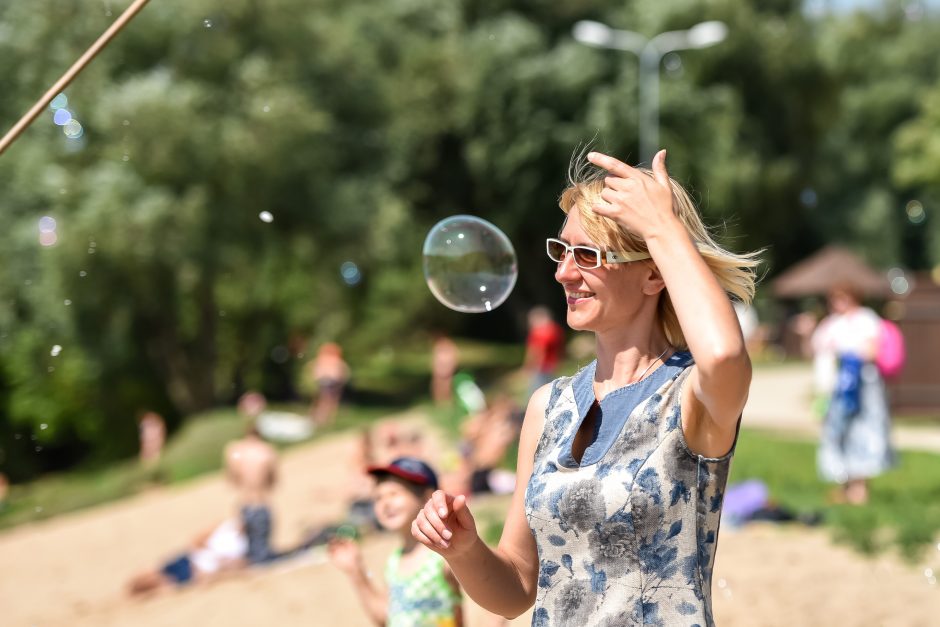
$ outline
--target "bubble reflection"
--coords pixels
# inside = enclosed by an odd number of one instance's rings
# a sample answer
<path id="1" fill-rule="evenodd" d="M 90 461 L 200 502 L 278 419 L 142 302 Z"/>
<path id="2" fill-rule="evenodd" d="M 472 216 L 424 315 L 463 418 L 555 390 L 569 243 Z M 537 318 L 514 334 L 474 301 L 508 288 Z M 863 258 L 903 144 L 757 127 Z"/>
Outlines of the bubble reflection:
<path id="1" fill-rule="evenodd" d="M 259 219 L 265 223 L 269 223 L 273 222 L 274 217 L 272 213 L 268 211 L 263 211 L 259 213 Z"/>

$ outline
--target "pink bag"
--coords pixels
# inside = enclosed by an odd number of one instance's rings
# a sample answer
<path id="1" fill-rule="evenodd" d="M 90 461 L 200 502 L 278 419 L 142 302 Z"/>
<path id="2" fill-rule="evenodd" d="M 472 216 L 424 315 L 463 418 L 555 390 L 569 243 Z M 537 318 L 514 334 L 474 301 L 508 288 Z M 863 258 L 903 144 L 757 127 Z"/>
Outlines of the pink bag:
<path id="1" fill-rule="evenodd" d="M 880 334 L 878 350 L 875 362 L 882 376 L 887 380 L 898 376 L 903 369 L 906 357 L 906 353 L 903 335 L 897 325 L 889 320 L 883 319 L 880 326 Z"/>

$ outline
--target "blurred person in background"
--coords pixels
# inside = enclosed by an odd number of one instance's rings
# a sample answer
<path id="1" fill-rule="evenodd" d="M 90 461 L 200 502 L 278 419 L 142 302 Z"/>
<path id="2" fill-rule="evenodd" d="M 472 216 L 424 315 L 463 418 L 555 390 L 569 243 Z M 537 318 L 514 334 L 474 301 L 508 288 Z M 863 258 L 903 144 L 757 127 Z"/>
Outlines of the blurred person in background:
<path id="1" fill-rule="evenodd" d="M 595 333 L 597 359 L 572 377 L 563 377 L 539 389 L 529 401 L 519 447 L 517 485 L 499 545 L 493 550 L 480 537 L 465 497 L 435 492 L 413 522 L 412 533 L 419 541 L 445 557 L 467 593 L 484 608 L 507 617 L 516 617 L 535 604 L 533 625 L 712 625 L 711 582 L 724 490 L 751 378 L 751 365 L 729 295 L 747 304 L 753 295 L 756 255 L 732 255 L 711 239 L 687 193 L 667 174 L 664 150 L 654 156 L 652 171 L 632 168 L 599 152 L 586 155 L 596 169 L 575 159 L 560 205 L 567 217 L 558 238 L 549 239 L 546 248 L 566 297 L 568 326 Z"/>
<path id="2" fill-rule="evenodd" d="M 250 420 L 256 420 L 265 410 L 267 406 L 267 402 L 265 396 L 259 392 L 251 390 L 244 393 L 239 399 L 237 405 L 237 410 L 240 415 Z"/>
<path id="3" fill-rule="evenodd" d="M 176 586 L 178 587 L 210 581 L 223 573 L 236 571 L 247 566 L 246 556 L 248 548 L 248 541 L 240 521 L 228 519 L 207 529 L 196 536 L 188 549 L 156 569 L 144 571 L 132 577 L 128 585 L 128 592 L 132 595 L 141 595 Z"/>
<path id="4" fill-rule="evenodd" d="M 548 308 L 543 306 L 535 306 L 528 312 L 528 331 L 523 369 L 530 374 L 529 397 L 536 390 L 553 379 L 556 368 L 563 357 L 565 336 L 562 327 L 554 321 Z"/>
<path id="5" fill-rule="evenodd" d="M 2 512 L 6 509 L 7 503 L 7 499 L 9 491 L 9 481 L 5 473 L 0 472 L 0 512 Z"/>
<path id="6" fill-rule="evenodd" d="M 831 385 L 818 454 L 818 465 L 821 478 L 840 485 L 835 499 L 853 504 L 865 504 L 869 499 L 868 479 L 881 474 L 893 465 L 894 456 L 890 440 L 890 416 L 884 383 L 875 363 L 881 334 L 881 319 L 874 311 L 861 305 L 861 296 L 852 285 L 842 285 L 831 290 L 828 296 L 830 314 L 821 321 L 812 337 L 812 344 L 822 382 Z"/>
<path id="7" fill-rule="evenodd" d="M 344 361 L 341 347 L 337 343 L 329 342 L 322 345 L 319 349 L 317 355 L 310 365 L 310 375 L 316 384 L 317 390 L 316 400 L 311 408 L 311 415 L 316 425 L 323 426 L 331 424 L 335 418 L 345 387 L 349 380 L 350 374 L 348 364 Z"/>
<path id="8" fill-rule="evenodd" d="M 270 497 L 277 480 L 277 453 L 273 447 L 261 438 L 254 421 L 250 421 L 246 435 L 242 438 L 229 443 L 224 450 L 224 464 L 226 475 L 236 491 L 241 520 L 248 542 L 246 557 L 250 563 L 259 563 L 272 559 L 275 555 L 271 548 L 270 539 L 272 528 L 272 515 L 270 505 Z"/>
<path id="9" fill-rule="evenodd" d="M 431 393 L 434 403 L 439 406 L 451 403 L 453 391 L 453 378 L 459 364 L 459 350 L 456 344 L 444 334 L 437 334 L 433 341 L 431 355 Z"/>
<path id="10" fill-rule="evenodd" d="M 417 542 L 410 533 L 412 521 L 438 485 L 437 476 L 428 464 L 417 458 L 402 457 L 387 465 L 371 467 L 368 472 L 376 478 L 375 497 L 375 515 L 382 527 L 398 535 L 402 544 L 387 558 L 384 576 L 387 590 L 366 569 L 359 546 L 351 539 L 337 538 L 330 543 L 329 552 L 332 563 L 348 576 L 366 612 L 375 624 L 391 627 L 463 627 L 462 598 L 459 585 L 444 559 Z"/>
<path id="11" fill-rule="evenodd" d="M 466 494 L 491 492 L 503 494 L 512 492 L 515 486 L 514 476 L 507 477 L 500 470 L 510 446 L 518 440 L 521 424 L 514 401 L 507 395 L 500 395 L 485 409 L 471 416 L 461 426 L 462 439 L 460 445 L 461 460 L 459 492 Z"/>
<path id="12" fill-rule="evenodd" d="M 153 469 L 159 464 L 166 438 L 166 429 L 164 420 L 158 413 L 151 411 L 146 411 L 139 416 L 138 421 L 139 447 L 139 459 L 142 466 L 149 469 Z"/>

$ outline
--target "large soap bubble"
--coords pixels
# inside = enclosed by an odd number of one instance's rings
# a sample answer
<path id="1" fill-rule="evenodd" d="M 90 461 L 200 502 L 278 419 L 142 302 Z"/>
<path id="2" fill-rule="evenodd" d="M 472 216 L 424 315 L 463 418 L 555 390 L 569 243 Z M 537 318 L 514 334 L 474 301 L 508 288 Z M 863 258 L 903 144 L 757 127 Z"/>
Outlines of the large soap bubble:
<path id="1" fill-rule="evenodd" d="M 515 284 L 518 274 L 516 256 L 510 241 L 500 229 L 485 220 L 470 215 L 456 215 L 443 220 L 435 225 L 427 235 L 423 248 L 423 264 L 426 281 L 432 293 L 442 304 L 456 311 L 474 313 L 487 312 L 493 310 L 505 301 Z"/>

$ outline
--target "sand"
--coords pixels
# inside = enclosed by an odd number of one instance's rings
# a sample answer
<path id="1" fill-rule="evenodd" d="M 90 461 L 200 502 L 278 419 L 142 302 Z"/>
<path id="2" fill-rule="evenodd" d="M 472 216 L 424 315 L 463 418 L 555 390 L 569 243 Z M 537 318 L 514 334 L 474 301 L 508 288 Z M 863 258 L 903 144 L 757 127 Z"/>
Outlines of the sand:
<path id="1" fill-rule="evenodd" d="M 130 599 L 123 593 L 127 579 L 136 571 L 156 564 L 183 548 L 191 536 L 230 513 L 234 505 L 230 490 L 219 474 L 182 485 L 153 489 L 139 496 L 47 521 L 21 526 L 0 534 L 0 625 L 7 626 L 213 626 L 297 625 L 366 627 L 370 625 L 343 575 L 316 553 L 277 566 L 255 569 L 218 582 L 142 599 Z M 940 622 L 940 590 L 924 572 L 928 567 L 940 573 L 940 551 L 932 549 L 921 564 L 909 565 L 888 554 L 871 559 L 832 543 L 825 530 L 766 525 L 722 530 L 714 580 L 714 613 L 719 626 L 928 626 Z M 284 547 L 297 540 L 308 526 L 337 520 L 342 512 L 343 484 L 354 443 L 353 435 L 339 435 L 290 450 L 283 458 L 280 483 L 273 502 L 277 516 L 274 544 Z M 365 541 L 366 559 L 376 573 L 396 539 L 384 534 Z M 480 611 L 468 601 L 469 627 L 487 626 Z M 529 624 L 527 615 L 511 622 L 512 626 Z"/>

